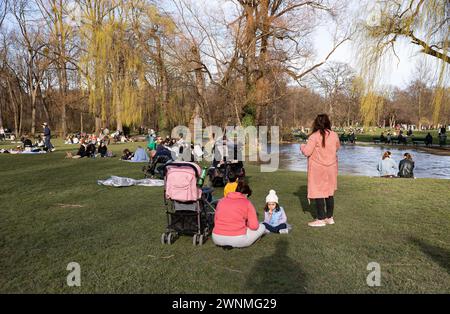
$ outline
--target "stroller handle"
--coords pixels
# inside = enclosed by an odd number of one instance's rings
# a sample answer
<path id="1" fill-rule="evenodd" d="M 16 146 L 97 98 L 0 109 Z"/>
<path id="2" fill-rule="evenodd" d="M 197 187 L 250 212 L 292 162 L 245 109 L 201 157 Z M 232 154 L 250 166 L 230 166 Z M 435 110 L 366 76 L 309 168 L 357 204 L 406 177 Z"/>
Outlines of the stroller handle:
<path id="1" fill-rule="evenodd" d="M 163 167 L 164 171 L 167 167 L 171 166 L 180 167 L 187 167 L 185 166 L 191 167 L 194 171 L 196 175 L 196 177 L 197 179 L 200 175 L 196 166 L 190 163 L 186 163 L 172 162 L 168 162 L 170 163 L 166 163 Z"/>

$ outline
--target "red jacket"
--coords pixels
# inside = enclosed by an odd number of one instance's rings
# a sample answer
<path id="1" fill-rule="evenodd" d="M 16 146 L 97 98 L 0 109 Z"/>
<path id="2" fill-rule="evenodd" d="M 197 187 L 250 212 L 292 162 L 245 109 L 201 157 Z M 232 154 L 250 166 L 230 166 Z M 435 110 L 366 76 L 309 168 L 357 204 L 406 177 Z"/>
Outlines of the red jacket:
<path id="1" fill-rule="evenodd" d="M 259 224 L 255 208 L 249 200 L 242 193 L 236 192 L 231 192 L 225 197 L 220 200 L 216 208 L 213 233 L 218 235 L 233 236 L 245 235 L 247 232 L 247 228 L 254 230 L 258 230 Z"/>

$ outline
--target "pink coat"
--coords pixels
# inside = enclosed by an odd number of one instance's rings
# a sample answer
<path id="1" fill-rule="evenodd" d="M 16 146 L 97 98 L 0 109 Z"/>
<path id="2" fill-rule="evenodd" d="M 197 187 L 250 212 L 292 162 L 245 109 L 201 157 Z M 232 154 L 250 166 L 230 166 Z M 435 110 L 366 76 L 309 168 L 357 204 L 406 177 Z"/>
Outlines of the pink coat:
<path id="1" fill-rule="evenodd" d="M 301 152 L 308 157 L 308 189 L 308 199 L 325 198 L 333 195 L 337 188 L 338 162 L 337 155 L 337 151 L 340 147 L 340 143 L 338 135 L 332 131 L 327 132 L 325 136 L 325 147 L 322 146 L 322 137 L 319 131 L 317 131 L 310 135 L 307 144 L 302 144 L 300 147 Z"/>
<path id="2" fill-rule="evenodd" d="M 253 230 L 257 230 L 259 226 L 256 210 L 250 201 L 246 197 L 246 196 L 238 192 L 231 192 L 219 201 L 215 213 L 213 233 L 218 235 L 233 236 L 245 235 L 247 232 L 247 228 Z"/>

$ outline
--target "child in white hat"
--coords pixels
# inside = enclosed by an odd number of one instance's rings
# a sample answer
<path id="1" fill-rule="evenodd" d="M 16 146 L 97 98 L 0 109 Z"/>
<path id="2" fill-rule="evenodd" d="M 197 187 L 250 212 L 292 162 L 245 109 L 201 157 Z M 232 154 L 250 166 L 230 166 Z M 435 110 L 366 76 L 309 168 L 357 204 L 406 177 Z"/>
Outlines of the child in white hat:
<path id="1" fill-rule="evenodd" d="M 266 205 L 264 209 L 265 218 L 263 223 L 266 227 L 266 231 L 273 233 L 288 233 L 287 217 L 283 208 L 279 205 L 278 201 L 278 197 L 275 190 L 270 190 L 268 195 L 266 197 Z"/>

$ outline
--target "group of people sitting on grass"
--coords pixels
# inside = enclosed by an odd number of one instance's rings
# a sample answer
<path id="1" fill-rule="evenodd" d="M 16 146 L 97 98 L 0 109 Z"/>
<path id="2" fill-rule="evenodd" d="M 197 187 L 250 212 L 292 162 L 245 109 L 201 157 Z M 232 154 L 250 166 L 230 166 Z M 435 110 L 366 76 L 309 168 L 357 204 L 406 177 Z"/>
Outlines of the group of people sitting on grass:
<path id="1" fill-rule="evenodd" d="M 287 222 L 287 216 L 282 206 L 280 206 L 278 197 L 275 190 L 270 190 L 265 200 L 264 215 L 264 220 L 259 222 L 257 212 L 249 198 L 252 194 L 252 190 L 245 181 L 241 181 L 235 177 L 230 177 L 229 181 L 224 190 L 224 197 L 218 203 L 216 207 L 214 221 L 214 227 L 212 231 L 212 240 L 216 245 L 224 247 L 235 247 L 240 248 L 250 246 L 264 234 L 271 233 L 289 233 L 290 226 Z"/>
<path id="2" fill-rule="evenodd" d="M 29 153 L 40 153 L 38 152 L 44 153 L 48 150 L 45 146 L 44 139 L 40 135 L 36 137 L 36 138 L 33 144 L 32 140 L 26 135 L 25 135 L 21 137 L 20 142 L 16 142 L 21 144 L 17 145 L 14 149 L 4 149 L 0 152 L 5 153 Z"/>
<path id="3" fill-rule="evenodd" d="M 86 142 L 97 144 L 104 141 L 106 145 L 110 145 L 111 141 L 114 143 L 119 143 L 133 142 L 133 140 L 126 135 L 121 131 L 117 131 L 111 134 L 107 128 L 102 128 L 98 134 L 94 133 L 78 132 L 67 135 L 65 140 L 65 144 L 79 144 L 82 139 Z"/>
<path id="4" fill-rule="evenodd" d="M 204 155 L 201 147 L 197 147 L 192 144 L 185 141 L 181 133 L 178 138 L 172 138 L 168 136 L 164 139 L 160 136 L 158 136 L 154 130 L 150 128 L 147 138 L 147 149 L 150 158 L 149 163 L 143 170 L 147 177 L 153 178 L 158 176 L 161 177 L 165 176 L 162 173 L 165 163 L 178 159 L 178 157 L 182 156 L 184 161 L 185 160 L 195 161 L 197 157 Z"/>
<path id="5" fill-rule="evenodd" d="M 383 154 L 382 159 L 378 164 L 377 169 L 381 177 L 391 178 L 395 177 L 408 178 L 414 178 L 414 172 L 413 172 L 415 164 L 410 153 L 404 153 L 403 158 L 398 165 L 392 157 L 391 151 L 387 151 Z"/>
<path id="6" fill-rule="evenodd" d="M 71 152 L 66 152 L 66 158 L 71 158 L 76 159 L 86 157 L 90 158 L 99 157 L 112 157 L 114 156 L 112 152 L 108 150 L 106 142 L 104 141 L 96 142 L 98 141 L 90 141 L 83 138 L 80 141 L 80 146 L 78 150 L 75 154 Z"/>

